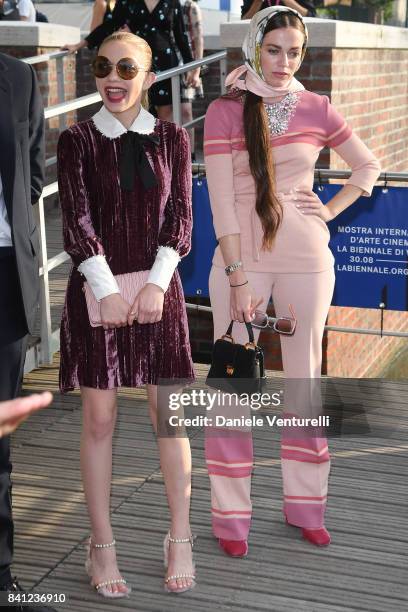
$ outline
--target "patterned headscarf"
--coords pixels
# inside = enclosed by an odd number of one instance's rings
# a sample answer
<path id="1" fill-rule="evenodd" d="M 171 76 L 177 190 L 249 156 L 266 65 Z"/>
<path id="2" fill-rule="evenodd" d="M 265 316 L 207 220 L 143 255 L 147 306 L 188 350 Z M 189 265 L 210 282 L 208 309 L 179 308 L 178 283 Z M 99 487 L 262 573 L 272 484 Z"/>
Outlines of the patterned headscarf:
<path id="1" fill-rule="evenodd" d="M 267 25 L 272 17 L 278 13 L 285 12 L 294 14 L 299 17 L 305 27 L 306 43 L 303 49 L 301 57 L 301 62 L 305 54 L 308 38 L 308 31 L 301 15 L 295 10 L 288 7 L 280 6 L 274 6 L 262 10 L 256 13 L 251 20 L 248 31 L 243 42 L 242 48 L 245 64 L 237 68 L 228 75 L 225 82 L 226 86 L 230 86 L 244 90 L 248 90 L 262 97 L 276 97 L 284 95 L 292 91 L 299 91 L 304 90 L 304 86 L 292 76 L 290 82 L 281 87 L 273 87 L 266 82 L 261 67 L 261 48 L 265 30 Z"/>

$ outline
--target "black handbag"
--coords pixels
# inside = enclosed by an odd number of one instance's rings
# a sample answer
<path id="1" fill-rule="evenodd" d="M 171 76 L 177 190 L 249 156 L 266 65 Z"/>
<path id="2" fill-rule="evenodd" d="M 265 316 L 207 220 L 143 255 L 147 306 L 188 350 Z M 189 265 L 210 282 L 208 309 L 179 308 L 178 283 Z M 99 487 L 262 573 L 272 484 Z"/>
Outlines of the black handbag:
<path id="1" fill-rule="evenodd" d="M 263 350 L 255 343 L 253 331 L 251 324 L 246 322 L 249 340 L 245 345 L 235 343 L 232 335 L 233 321 L 231 321 L 226 333 L 214 343 L 211 366 L 206 381 L 207 385 L 218 390 L 230 393 L 234 392 L 240 394 L 245 393 L 249 394 L 261 392 L 263 384 L 266 380 L 264 368 L 264 359 Z"/>

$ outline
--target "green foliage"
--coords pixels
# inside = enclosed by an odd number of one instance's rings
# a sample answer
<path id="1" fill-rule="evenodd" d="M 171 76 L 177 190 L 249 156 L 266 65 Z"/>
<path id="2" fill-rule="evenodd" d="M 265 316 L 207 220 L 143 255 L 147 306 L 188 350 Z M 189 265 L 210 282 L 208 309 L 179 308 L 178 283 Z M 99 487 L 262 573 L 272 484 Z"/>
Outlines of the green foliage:
<path id="1" fill-rule="evenodd" d="M 372 14 L 368 17 L 368 21 L 374 21 L 374 13 L 381 17 L 378 21 L 383 23 L 392 17 L 394 0 L 352 0 L 352 6 L 349 8 L 351 20 L 360 21 L 367 21 L 367 19 L 362 18 L 361 10 L 367 9 Z M 321 17 L 331 19 L 335 19 L 339 18 L 337 9 L 341 7 L 339 0 L 338 4 L 335 4 L 328 7 L 319 6 L 317 9 L 317 17 Z M 353 8 L 356 9 L 354 15 Z"/>
<path id="2" fill-rule="evenodd" d="M 318 7 L 317 10 L 317 14 L 316 16 L 320 18 L 335 19 L 337 18 L 337 10 L 336 5 L 332 5 L 334 6 L 326 7 Z"/>
<path id="3" fill-rule="evenodd" d="M 394 0 L 353 0 L 353 6 L 370 8 L 374 9 L 378 13 L 382 12 L 384 21 L 388 20 L 392 16 Z"/>

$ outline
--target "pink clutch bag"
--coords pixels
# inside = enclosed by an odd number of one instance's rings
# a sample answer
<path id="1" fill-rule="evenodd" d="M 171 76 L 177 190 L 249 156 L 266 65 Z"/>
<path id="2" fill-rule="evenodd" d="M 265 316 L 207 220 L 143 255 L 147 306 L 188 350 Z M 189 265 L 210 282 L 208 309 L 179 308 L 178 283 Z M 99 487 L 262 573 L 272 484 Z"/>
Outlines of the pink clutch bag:
<path id="1" fill-rule="evenodd" d="M 122 298 L 132 306 L 137 295 L 146 283 L 150 270 L 144 270 L 146 271 L 141 271 L 117 275 L 115 276 Z M 97 301 L 92 291 L 87 282 L 84 282 L 83 290 L 85 295 L 90 324 L 93 327 L 102 326 L 100 310 L 100 302 Z"/>

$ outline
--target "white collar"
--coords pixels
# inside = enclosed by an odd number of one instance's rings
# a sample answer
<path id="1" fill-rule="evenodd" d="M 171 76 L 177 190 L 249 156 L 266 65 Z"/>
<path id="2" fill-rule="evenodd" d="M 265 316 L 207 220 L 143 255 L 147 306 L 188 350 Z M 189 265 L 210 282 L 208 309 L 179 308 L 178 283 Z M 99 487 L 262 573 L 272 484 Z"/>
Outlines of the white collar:
<path id="1" fill-rule="evenodd" d="M 128 131 L 118 119 L 103 106 L 100 109 L 92 118 L 92 119 L 96 127 L 102 134 L 111 139 L 117 138 Z M 129 130 L 135 132 L 142 134 L 151 134 L 154 130 L 156 120 L 154 116 L 141 106 L 140 111 Z"/>

